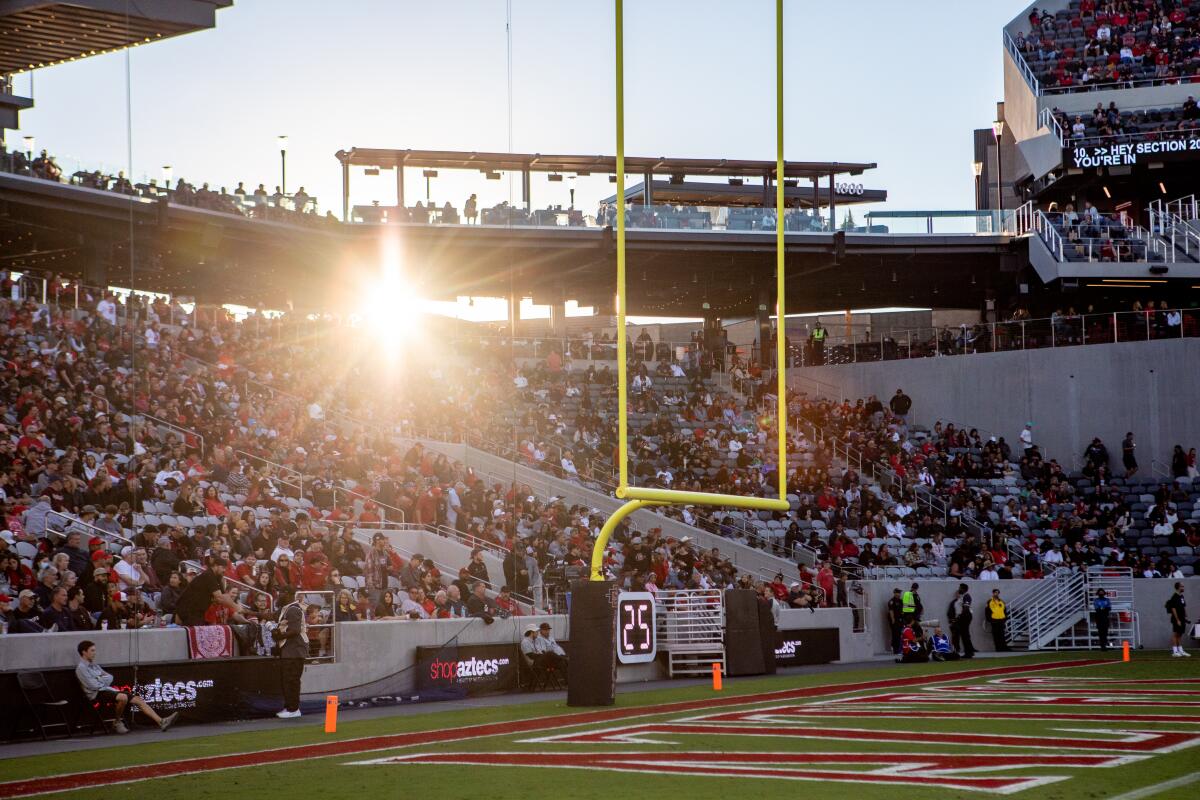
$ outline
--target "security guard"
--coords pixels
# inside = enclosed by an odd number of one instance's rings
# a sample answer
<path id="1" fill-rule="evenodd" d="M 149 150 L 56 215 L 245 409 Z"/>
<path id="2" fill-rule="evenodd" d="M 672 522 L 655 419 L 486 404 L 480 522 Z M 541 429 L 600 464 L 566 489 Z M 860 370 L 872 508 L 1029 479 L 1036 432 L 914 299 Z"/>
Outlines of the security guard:
<path id="1" fill-rule="evenodd" d="M 915 581 L 908 590 L 902 593 L 902 607 L 903 621 L 910 622 L 919 620 L 923 611 L 923 606 L 918 592 L 919 586 Z"/>
<path id="2" fill-rule="evenodd" d="M 1007 644 L 1005 632 L 1006 612 L 1006 603 L 1000 598 L 1000 589 L 993 589 L 992 595 L 987 604 L 987 612 L 992 632 L 996 652 L 1004 652 L 1010 649 Z"/>
<path id="3" fill-rule="evenodd" d="M 814 365 L 824 365 L 824 342 L 827 336 L 827 332 L 819 321 L 818 321 L 810 334 L 810 339 Z"/>
<path id="4" fill-rule="evenodd" d="M 1093 616 L 1100 644 L 1100 649 L 1105 652 L 1108 648 L 1108 634 L 1110 622 L 1111 602 L 1107 597 L 1105 589 L 1101 588 L 1097 592 L 1093 605 Z"/>
<path id="5" fill-rule="evenodd" d="M 901 589 L 895 587 L 893 595 L 887 604 L 887 611 L 893 654 L 900 655 L 902 643 L 901 638 L 903 627 L 903 602 L 901 596 Z"/>

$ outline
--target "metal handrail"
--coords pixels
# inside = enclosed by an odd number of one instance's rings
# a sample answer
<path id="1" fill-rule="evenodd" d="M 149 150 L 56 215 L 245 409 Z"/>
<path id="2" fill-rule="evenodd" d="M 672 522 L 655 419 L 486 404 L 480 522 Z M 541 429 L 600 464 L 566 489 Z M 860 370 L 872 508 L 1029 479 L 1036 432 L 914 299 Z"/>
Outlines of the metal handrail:
<path id="1" fill-rule="evenodd" d="M 270 610 L 275 610 L 274 596 L 269 592 L 243 582 L 237 579 L 226 576 L 221 576 L 224 581 L 251 592 L 267 596 Z M 203 571 L 204 567 L 200 562 L 189 559 L 180 561 L 181 566 L 193 567 L 199 571 Z"/>
<path id="2" fill-rule="evenodd" d="M 435 566 L 447 582 L 444 586 L 452 582 L 458 575 L 458 568 L 441 563 L 428 556 L 423 557 Z M 510 588 L 510 593 L 521 605 L 526 606 L 530 613 L 536 614 L 540 611 L 533 602 L 533 598 L 513 592 Z M 499 594 L 500 587 L 490 581 L 483 581 L 472 577 L 473 582 L 482 583 L 494 594 Z M 410 558 L 416 551 L 397 546 L 389 541 L 389 546 L 401 554 L 406 555 Z M 408 530 L 420 530 L 437 535 L 436 531 L 429 526 L 420 526 L 415 524 L 404 529 Z"/>
<path id="3" fill-rule="evenodd" d="M 365 502 L 369 501 L 382 508 L 399 515 L 400 523 L 406 523 L 406 516 L 404 511 L 397 507 L 383 503 L 367 495 L 358 493 L 354 490 L 335 485 L 330 487 L 334 497 L 334 507 L 337 508 L 337 493 L 340 492 L 354 498 L 360 499 Z"/>
<path id="4" fill-rule="evenodd" d="M 61 512 L 51 510 L 47 514 L 48 517 L 55 517 L 67 520 L 67 525 L 61 533 L 65 533 L 71 526 L 80 526 L 86 529 L 94 532 L 101 537 L 111 539 L 116 539 L 130 546 L 134 545 L 134 541 L 121 535 L 116 534 Z"/>
<path id="5" fill-rule="evenodd" d="M 1013 58 L 1015 64 L 1032 91 L 1035 97 L 1042 95 L 1041 84 L 1032 68 L 1028 63 L 1015 41 L 1005 29 L 1002 33 L 1005 48 Z"/>
<path id="6" fill-rule="evenodd" d="M 147 412 L 140 412 L 136 416 L 151 420 L 176 432 L 195 437 L 200 443 L 201 458 L 205 457 L 206 446 L 204 436 L 195 430 L 189 429 L 179 425 L 157 417 Z"/>

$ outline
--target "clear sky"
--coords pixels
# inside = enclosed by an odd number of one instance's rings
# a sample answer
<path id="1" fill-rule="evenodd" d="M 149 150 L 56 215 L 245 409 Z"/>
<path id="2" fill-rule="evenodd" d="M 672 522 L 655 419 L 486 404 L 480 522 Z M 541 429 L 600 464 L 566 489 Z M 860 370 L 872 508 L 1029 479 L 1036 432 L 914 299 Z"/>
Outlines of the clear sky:
<path id="1" fill-rule="evenodd" d="M 130 50 L 133 177 L 158 177 L 167 163 L 175 176 L 214 188 L 279 184 L 278 134 L 289 135 L 288 190 L 301 186 L 340 215 L 341 174 L 334 152 L 351 146 L 503 151 L 508 149 L 505 0 L 240 0 L 217 14 L 217 28 Z M 973 208 L 972 129 L 989 125 L 1002 94 L 1001 29 L 1025 4 L 992 0 L 931 0 L 918 4 L 882 0 L 786 1 L 786 157 L 791 160 L 875 161 L 880 167 L 862 178 L 869 188 L 886 188 L 893 210 Z M 774 159 L 774 3 L 770 0 L 626 0 L 626 151 L 627 154 Z M 513 149 L 520 152 L 611 154 L 614 150 L 613 13 L 611 1 L 512 0 Z M 78 165 L 115 171 L 127 167 L 125 55 L 113 53 L 38 71 L 34 77 L 35 109 L 22 113 L 22 131 L 8 134 L 10 142 L 30 134 L 72 171 Z M 468 192 L 479 191 L 482 206 L 519 194 L 519 181 L 485 181 L 478 174 L 453 179 L 445 172 L 432 182 L 432 200 L 460 207 Z M 368 177 L 354 174 L 352 202 L 394 202 L 394 176 Z M 604 175 L 577 181 L 577 205 L 589 212 L 613 190 Z M 534 205 L 567 204 L 569 183 L 534 181 Z M 424 179 L 410 171 L 408 202 L 425 197 Z"/>

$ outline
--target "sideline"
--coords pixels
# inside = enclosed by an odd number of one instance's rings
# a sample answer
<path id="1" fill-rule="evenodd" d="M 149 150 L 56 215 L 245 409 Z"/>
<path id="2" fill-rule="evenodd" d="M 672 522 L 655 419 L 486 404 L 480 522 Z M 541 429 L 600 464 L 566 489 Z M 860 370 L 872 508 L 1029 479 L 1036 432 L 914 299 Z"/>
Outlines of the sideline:
<path id="1" fill-rule="evenodd" d="M 658 706 L 588 711 L 447 729 L 365 737 L 325 743 L 293 746 L 179 761 L 135 765 L 105 770 L 30 778 L 0 784 L 0 798 L 27 797 L 90 788 L 244 767 L 396 749 L 414 745 L 429 745 L 490 736 L 532 732 L 669 713 L 744 705 L 781 700 L 818 697 L 874 690 L 952 682 L 977 678 L 1057 670 L 1103 663 L 1091 658 L 1033 664 L 995 667 L 919 676 L 910 675 L 848 684 L 832 684 L 762 693 L 676 702 Z"/>
<path id="2" fill-rule="evenodd" d="M 1187 775 L 1135 790 L 1111 798 L 1108 800 L 1138 800 L 1156 795 L 1167 790 L 1184 786 L 1200 781 L 1200 772 L 1194 772 Z"/>

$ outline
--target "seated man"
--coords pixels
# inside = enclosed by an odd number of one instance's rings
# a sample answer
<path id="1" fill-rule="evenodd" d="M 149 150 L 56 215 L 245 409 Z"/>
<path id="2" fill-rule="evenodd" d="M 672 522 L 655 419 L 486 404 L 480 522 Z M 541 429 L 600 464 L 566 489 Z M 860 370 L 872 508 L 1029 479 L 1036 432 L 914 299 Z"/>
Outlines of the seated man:
<path id="1" fill-rule="evenodd" d="M 519 646 L 522 662 L 525 667 L 531 669 L 536 669 L 540 667 L 542 662 L 541 655 L 537 650 L 536 641 L 538 637 L 538 629 L 536 625 L 531 624 L 525 626 L 522 638 Z"/>
<path id="2" fill-rule="evenodd" d="M 931 655 L 934 661 L 939 661 L 958 660 L 958 655 L 952 647 L 949 639 L 945 634 L 940 626 L 936 627 L 931 642 Z"/>
<path id="3" fill-rule="evenodd" d="M 534 643 L 536 652 L 541 655 L 541 661 L 543 665 L 562 671 L 566 669 L 568 660 L 565 651 L 556 641 L 553 636 L 550 623 L 544 621 L 539 627 L 539 634 Z"/>
<path id="4" fill-rule="evenodd" d="M 163 719 L 139 696 L 129 694 L 112 687 L 113 676 L 105 671 L 95 662 L 96 648 L 93 642 L 85 640 L 78 644 L 77 649 L 81 659 L 76 668 L 76 676 L 88 701 L 112 702 L 115 707 L 116 720 L 113 729 L 119 734 L 125 734 L 129 732 L 123 720 L 123 715 L 128 703 L 132 702 L 141 711 L 164 732 L 177 720 L 178 712 L 173 713 Z"/>

